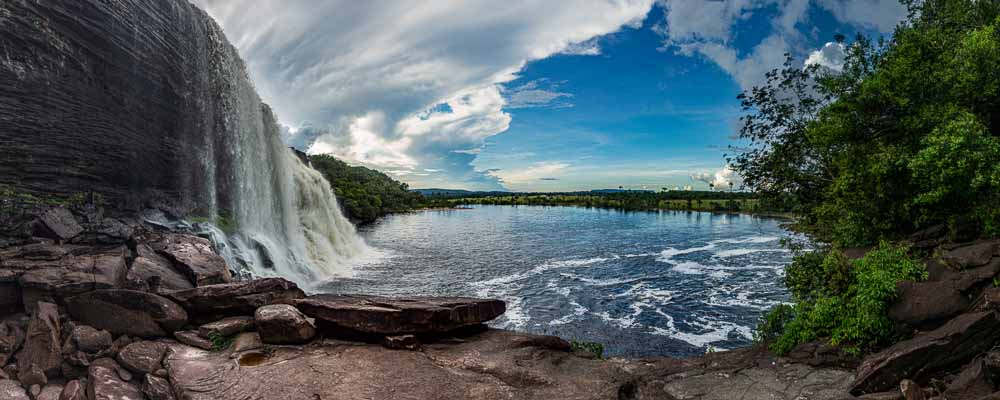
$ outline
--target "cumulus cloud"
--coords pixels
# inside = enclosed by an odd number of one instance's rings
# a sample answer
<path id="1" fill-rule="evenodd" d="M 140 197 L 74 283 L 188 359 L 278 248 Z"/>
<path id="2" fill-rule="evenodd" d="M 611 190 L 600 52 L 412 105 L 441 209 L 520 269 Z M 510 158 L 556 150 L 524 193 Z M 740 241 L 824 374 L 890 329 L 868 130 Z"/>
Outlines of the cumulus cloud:
<path id="1" fill-rule="evenodd" d="M 906 7 L 897 0 L 817 0 L 817 4 L 830 12 L 839 20 L 870 29 L 874 29 L 880 32 L 891 32 L 907 15 Z"/>
<path id="2" fill-rule="evenodd" d="M 842 43 L 828 42 L 822 48 L 811 53 L 805 62 L 805 65 L 818 65 L 834 71 L 841 71 L 843 67 L 846 57 L 846 48 Z"/>
<path id="3" fill-rule="evenodd" d="M 728 190 L 730 187 L 730 183 L 732 183 L 732 188 L 740 190 L 743 184 L 741 177 L 733 171 L 730 167 L 727 166 L 719 170 L 712 172 L 705 172 L 693 174 L 689 177 L 693 180 L 703 182 L 710 185 L 713 185 L 715 190 Z"/>
<path id="4" fill-rule="evenodd" d="M 527 62 L 556 54 L 599 55 L 598 37 L 641 23 L 655 0 L 607 0 L 590 2 L 581 8 L 575 0 L 547 1 L 519 0 L 502 4 L 487 0 L 382 2 L 290 0 L 193 0 L 220 22 L 229 38 L 240 51 L 264 100 L 270 103 L 288 130 L 289 143 L 313 153 L 332 153 L 355 163 L 404 171 L 427 168 L 444 170 L 441 179 L 470 180 L 481 187 L 497 187 L 497 180 L 470 166 L 485 138 L 506 130 L 510 122 L 501 85 L 514 79 Z M 523 106 L 568 98 L 567 94 L 543 89 L 514 97 Z M 413 178 L 417 185 L 438 183 Z"/>

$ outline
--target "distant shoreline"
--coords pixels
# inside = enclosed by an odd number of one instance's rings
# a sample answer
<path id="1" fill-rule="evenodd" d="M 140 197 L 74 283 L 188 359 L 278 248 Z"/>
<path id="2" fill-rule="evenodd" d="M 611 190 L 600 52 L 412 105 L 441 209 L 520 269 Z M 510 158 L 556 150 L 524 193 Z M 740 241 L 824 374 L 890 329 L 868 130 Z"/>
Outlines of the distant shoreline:
<path id="1" fill-rule="evenodd" d="M 794 220 L 798 217 L 793 213 L 786 212 L 764 211 L 730 210 L 706 210 L 671 208 L 639 209 L 626 209 L 618 207 L 587 206 L 583 205 L 560 204 L 474 204 L 470 205 L 449 207 L 436 206 L 421 208 L 416 208 L 412 210 L 401 212 L 403 213 L 431 211 L 469 210 L 476 209 L 471 205 L 486 206 L 525 207 L 560 207 L 583 208 L 591 208 L 632 212 L 683 211 L 716 214 L 734 214 L 790 220 Z"/>

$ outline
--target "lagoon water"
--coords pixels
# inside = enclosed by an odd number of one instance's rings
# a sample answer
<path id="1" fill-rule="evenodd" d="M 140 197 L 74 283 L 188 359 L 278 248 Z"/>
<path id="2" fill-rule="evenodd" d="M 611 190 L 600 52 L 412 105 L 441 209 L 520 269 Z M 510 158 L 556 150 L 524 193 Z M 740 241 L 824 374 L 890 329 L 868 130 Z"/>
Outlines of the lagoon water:
<path id="1" fill-rule="evenodd" d="M 353 277 L 327 282 L 316 288 L 321 291 L 399 295 L 457 295 L 501 298 L 507 302 L 508 312 L 491 325 L 501 328 L 558 335 L 565 338 L 604 343 L 607 356 L 685 356 L 749 345 L 757 318 L 770 307 L 790 299 L 782 284 L 785 265 L 791 261 L 791 254 L 780 245 L 780 239 L 793 235 L 780 227 L 783 220 L 742 215 L 674 211 L 636 212 L 566 207 L 506 206 L 480 206 L 465 210 L 430 211 L 393 215 L 360 229 L 368 244 L 382 251 L 384 256 L 354 267 Z"/>

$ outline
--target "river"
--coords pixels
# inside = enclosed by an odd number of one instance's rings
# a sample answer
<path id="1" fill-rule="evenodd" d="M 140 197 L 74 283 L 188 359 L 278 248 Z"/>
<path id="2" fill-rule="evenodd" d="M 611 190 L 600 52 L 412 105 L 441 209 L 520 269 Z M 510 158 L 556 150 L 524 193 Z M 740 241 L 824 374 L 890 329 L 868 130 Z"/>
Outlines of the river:
<path id="1" fill-rule="evenodd" d="M 790 298 L 782 283 L 784 268 L 793 255 L 781 246 L 780 239 L 794 235 L 781 227 L 784 220 L 746 215 L 672 211 L 637 212 L 567 207 L 507 206 L 479 206 L 469 209 L 428 211 L 392 215 L 358 230 L 368 243 L 383 255 L 354 267 L 353 277 L 326 282 L 316 288 L 321 291 L 394 295 L 457 295 L 500 298 L 507 302 L 508 312 L 491 326 L 603 343 L 609 356 L 686 356 L 750 345 L 757 318 L 769 308 Z"/>

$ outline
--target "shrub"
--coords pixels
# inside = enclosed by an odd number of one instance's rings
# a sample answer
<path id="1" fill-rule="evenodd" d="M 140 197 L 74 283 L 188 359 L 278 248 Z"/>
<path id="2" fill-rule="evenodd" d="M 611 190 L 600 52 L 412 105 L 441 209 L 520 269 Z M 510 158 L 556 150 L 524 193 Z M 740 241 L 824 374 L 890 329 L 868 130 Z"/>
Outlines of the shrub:
<path id="1" fill-rule="evenodd" d="M 927 275 L 925 266 L 907 255 L 907 248 L 882 242 L 879 247 L 853 263 L 845 270 L 839 263 L 838 256 L 825 255 L 818 271 L 824 271 L 822 264 L 837 272 L 833 276 L 844 274 L 844 290 L 835 293 L 829 285 L 822 290 L 811 290 L 806 297 L 799 298 L 795 307 L 779 306 L 764 318 L 755 335 L 763 340 L 775 338 L 769 347 L 779 354 L 785 354 L 799 344 L 822 338 L 829 340 L 831 344 L 844 346 L 847 351 L 855 353 L 882 345 L 893 339 L 895 332 L 893 323 L 886 315 L 887 309 L 896 296 L 896 283 L 905 280 L 925 280 Z"/>
<path id="2" fill-rule="evenodd" d="M 597 359 L 603 359 L 604 345 L 600 343 L 594 342 L 575 341 L 575 340 L 570 343 L 572 351 L 579 351 L 594 354 Z"/>
<path id="3" fill-rule="evenodd" d="M 753 341 L 758 344 L 769 343 L 777 339 L 785 329 L 785 325 L 794 318 L 794 310 L 793 306 L 786 304 L 779 304 L 761 317 L 755 330 L 753 336 Z"/>

